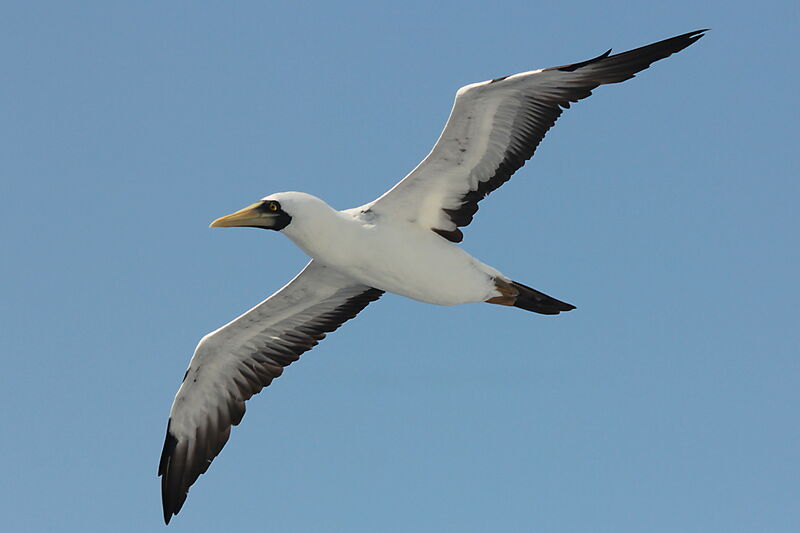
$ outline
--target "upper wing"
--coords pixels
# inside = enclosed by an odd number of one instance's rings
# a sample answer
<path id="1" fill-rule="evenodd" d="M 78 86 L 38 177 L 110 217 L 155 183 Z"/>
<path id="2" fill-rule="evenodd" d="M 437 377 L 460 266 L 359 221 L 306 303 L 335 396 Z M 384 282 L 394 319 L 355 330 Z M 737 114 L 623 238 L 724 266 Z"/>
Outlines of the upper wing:
<path id="1" fill-rule="evenodd" d="M 429 228 L 453 242 L 460 242 L 464 236 L 458 228 L 469 224 L 478 208 L 478 202 L 509 179 L 532 155 L 546 133 L 569 104 L 589 96 L 592 90 L 602 84 L 621 82 L 630 78 L 653 63 L 687 47 L 704 35 L 705 30 L 699 30 L 616 55 L 610 55 L 610 50 L 596 58 L 579 63 L 521 73 L 463 87 L 458 91 L 448 122 L 433 149 L 415 169 L 385 194 L 364 208 L 380 214 L 403 218 Z"/>
<path id="2" fill-rule="evenodd" d="M 329 332 L 333 331 L 384 293 L 362 284 L 312 260 L 292 281 L 257 306 L 225 326 L 207 335 L 199 342 L 172 406 L 158 472 L 162 479 L 162 498 L 164 517 L 167 523 L 182 507 L 190 487 L 219 453 L 229 437 L 231 426 L 240 423 L 245 411 L 245 402 L 282 373 L 284 367 L 297 360 L 302 353 L 312 348 Z"/>

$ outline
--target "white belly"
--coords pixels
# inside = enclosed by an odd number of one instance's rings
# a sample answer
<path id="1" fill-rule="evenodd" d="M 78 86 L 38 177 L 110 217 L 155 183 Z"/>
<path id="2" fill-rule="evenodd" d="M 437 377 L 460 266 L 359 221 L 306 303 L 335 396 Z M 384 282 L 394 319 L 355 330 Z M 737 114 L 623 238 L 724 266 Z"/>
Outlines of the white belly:
<path id="1" fill-rule="evenodd" d="M 362 256 L 359 261 L 348 265 L 343 265 L 347 273 L 374 287 L 424 302 L 442 305 L 452 305 L 483 301 L 497 295 L 489 269 L 456 246 L 443 242 L 446 247 L 438 246 L 427 249 L 419 243 L 408 246 L 396 246 L 378 253 L 369 253 Z M 443 239 L 433 234 L 434 239 Z"/>
<path id="2" fill-rule="evenodd" d="M 350 223 L 336 229 L 336 235 L 328 239 L 320 238 L 319 233 L 313 241 L 300 242 L 293 238 L 300 247 L 317 260 L 335 268 L 370 286 L 424 302 L 442 305 L 452 305 L 483 301 L 498 295 L 492 278 L 503 274 L 471 257 L 461 249 L 432 232 L 412 224 L 399 227 L 393 225 L 388 227 Z"/>

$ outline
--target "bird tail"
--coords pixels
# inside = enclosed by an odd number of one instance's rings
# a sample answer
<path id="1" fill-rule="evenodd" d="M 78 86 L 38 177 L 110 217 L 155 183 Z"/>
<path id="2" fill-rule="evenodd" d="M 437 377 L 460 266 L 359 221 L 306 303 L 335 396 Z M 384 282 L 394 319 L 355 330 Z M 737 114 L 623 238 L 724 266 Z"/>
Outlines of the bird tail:
<path id="1" fill-rule="evenodd" d="M 495 278 L 495 286 L 502 296 L 494 297 L 485 301 L 489 303 L 516 307 L 541 314 L 550 315 L 554 315 L 575 309 L 574 305 L 558 300 L 532 288 L 517 282 L 500 278 Z"/>

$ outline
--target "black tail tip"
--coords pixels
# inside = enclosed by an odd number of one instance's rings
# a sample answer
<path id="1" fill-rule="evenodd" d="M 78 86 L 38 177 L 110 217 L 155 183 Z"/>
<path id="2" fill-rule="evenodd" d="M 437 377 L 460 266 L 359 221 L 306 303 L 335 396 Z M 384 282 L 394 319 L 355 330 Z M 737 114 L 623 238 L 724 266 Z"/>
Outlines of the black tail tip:
<path id="1" fill-rule="evenodd" d="M 555 315 L 575 309 L 574 305 L 558 300 L 532 288 L 517 282 L 512 281 L 511 285 L 519 291 L 514 306 L 523 309 L 545 315 Z"/>

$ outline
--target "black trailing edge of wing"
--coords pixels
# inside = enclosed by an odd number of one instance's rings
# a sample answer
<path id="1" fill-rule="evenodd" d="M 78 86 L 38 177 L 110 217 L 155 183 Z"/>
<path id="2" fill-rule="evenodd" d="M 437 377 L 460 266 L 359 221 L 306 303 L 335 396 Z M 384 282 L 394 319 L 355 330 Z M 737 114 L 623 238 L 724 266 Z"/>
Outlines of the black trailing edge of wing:
<path id="1" fill-rule="evenodd" d="M 603 84 L 622 82 L 633 77 L 656 61 L 663 59 L 691 45 L 703 36 L 706 29 L 691 32 L 619 54 L 610 55 L 610 50 L 590 60 L 542 70 L 570 73 L 569 83 L 555 89 L 553 95 L 532 95 L 526 98 L 514 122 L 513 133 L 504 156 L 492 176 L 479 182 L 477 187 L 462 196 L 460 207 L 453 209 L 442 209 L 457 227 L 452 230 L 433 228 L 436 233 L 453 242 L 461 242 L 464 234 L 457 228 L 469 225 L 479 208 L 478 203 L 490 193 L 509 180 L 512 175 L 530 159 L 547 132 L 554 124 L 564 109 L 569 108 L 571 102 L 576 102 L 591 95 L 592 90 Z M 505 76 L 491 81 L 495 83 L 503 81 Z"/>

